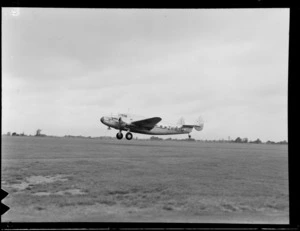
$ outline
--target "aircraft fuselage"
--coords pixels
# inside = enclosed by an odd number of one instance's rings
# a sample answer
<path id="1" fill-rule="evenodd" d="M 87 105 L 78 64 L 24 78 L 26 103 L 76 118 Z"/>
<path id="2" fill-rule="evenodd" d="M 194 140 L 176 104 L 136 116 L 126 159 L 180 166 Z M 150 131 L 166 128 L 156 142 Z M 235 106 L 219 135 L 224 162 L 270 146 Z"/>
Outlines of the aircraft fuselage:
<path id="1" fill-rule="evenodd" d="M 101 118 L 100 121 L 109 128 L 113 128 L 119 131 L 116 136 L 118 139 L 122 139 L 123 137 L 122 131 L 127 131 L 126 135 L 126 139 L 131 140 L 133 136 L 131 132 L 136 133 L 152 135 L 168 135 L 185 134 L 189 134 L 194 128 L 198 131 L 201 131 L 203 128 L 203 122 L 200 121 L 193 125 L 186 125 L 176 126 L 164 125 L 159 121 L 163 120 L 159 117 L 153 117 L 147 118 L 139 116 L 128 114 L 119 114 L 116 116 L 106 116 Z"/>
<path id="2" fill-rule="evenodd" d="M 102 123 L 109 127 L 114 128 L 121 131 L 124 130 L 124 131 L 128 131 L 136 133 L 152 135 L 168 135 L 183 134 L 187 134 L 191 132 L 192 131 L 192 127 L 188 127 L 184 128 L 177 126 L 165 126 L 159 123 L 149 130 L 142 127 L 132 126 L 128 127 L 125 122 L 121 121 L 121 125 L 118 118 L 114 117 L 102 117 L 101 120 Z"/>

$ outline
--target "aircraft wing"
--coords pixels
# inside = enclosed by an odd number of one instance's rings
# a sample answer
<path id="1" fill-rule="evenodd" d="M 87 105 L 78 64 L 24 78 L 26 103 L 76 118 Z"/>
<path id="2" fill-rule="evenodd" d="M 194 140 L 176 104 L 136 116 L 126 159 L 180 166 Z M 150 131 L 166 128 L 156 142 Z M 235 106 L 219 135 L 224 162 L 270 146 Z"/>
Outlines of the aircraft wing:
<path id="1" fill-rule="evenodd" d="M 132 125 L 139 127 L 142 127 L 150 130 L 151 129 L 158 123 L 162 120 L 160 117 L 151 117 L 153 118 L 148 118 L 143 120 L 139 120 L 137 121 L 131 122 L 131 126 Z"/>

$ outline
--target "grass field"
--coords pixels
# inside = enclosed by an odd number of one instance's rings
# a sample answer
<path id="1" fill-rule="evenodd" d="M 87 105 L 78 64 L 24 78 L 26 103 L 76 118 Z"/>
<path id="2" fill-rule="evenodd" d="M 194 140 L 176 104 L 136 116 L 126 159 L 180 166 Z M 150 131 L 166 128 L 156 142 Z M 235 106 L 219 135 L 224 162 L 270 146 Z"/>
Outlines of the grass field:
<path id="1" fill-rule="evenodd" d="M 261 223 L 289 223 L 288 184 L 288 155 L 287 145 L 208 143 L 179 141 L 111 140 L 69 138 L 29 137 L 2 137 L 2 188 L 10 194 L 2 202 L 11 208 L 6 214 L 2 216 L 2 221 L 36 221 L 40 222 L 53 221 L 122 222 L 166 222 Z"/>

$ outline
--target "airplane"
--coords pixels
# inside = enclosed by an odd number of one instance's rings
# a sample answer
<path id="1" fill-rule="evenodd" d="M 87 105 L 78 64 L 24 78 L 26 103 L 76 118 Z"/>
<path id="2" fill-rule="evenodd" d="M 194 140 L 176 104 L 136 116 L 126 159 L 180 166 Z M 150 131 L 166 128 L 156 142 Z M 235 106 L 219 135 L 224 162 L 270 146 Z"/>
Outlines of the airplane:
<path id="1" fill-rule="evenodd" d="M 120 131 L 116 135 L 117 139 L 121 140 L 123 137 L 122 131 L 127 131 L 125 136 L 127 140 L 131 140 L 133 137 L 132 133 L 136 133 L 152 135 L 167 135 L 184 134 L 188 134 L 188 137 L 191 138 L 190 133 L 194 127 L 198 131 L 203 130 L 204 125 L 203 121 L 201 117 L 199 117 L 195 124 L 191 125 L 185 125 L 182 117 L 180 121 L 181 125 L 177 126 L 167 126 L 158 123 L 162 120 L 160 117 L 153 117 L 147 118 L 140 116 L 129 114 L 121 113 L 117 115 L 105 116 L 101 117 L 100 120 L 104 125 L 108 126 L 109 131 L 112 127 L 113 128 Z"/>

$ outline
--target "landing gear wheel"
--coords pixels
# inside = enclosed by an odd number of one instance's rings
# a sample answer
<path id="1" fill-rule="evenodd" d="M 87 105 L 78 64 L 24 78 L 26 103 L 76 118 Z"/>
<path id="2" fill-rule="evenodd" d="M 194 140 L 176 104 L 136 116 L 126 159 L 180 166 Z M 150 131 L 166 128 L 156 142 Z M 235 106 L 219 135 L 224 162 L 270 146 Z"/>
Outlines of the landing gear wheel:
<path id="1" fill-rule="evenodd" d="M 123 138 L 123 134 L 120 132 L 116 134 L 117 139 L 119 139 L 119 140 Z"/>
<path id="2" fill-rule="evenodd" d="M 191 139 L 191 135 L 190 134 L 188 135 L 189 139 Z"/>
<path id="3" fill-rule="evenodd" d="M 131 140 L 133 137 L 132 133 L 128 132 L 127 134 L 126 132 L 126 138 L 127 140 Z"/>

